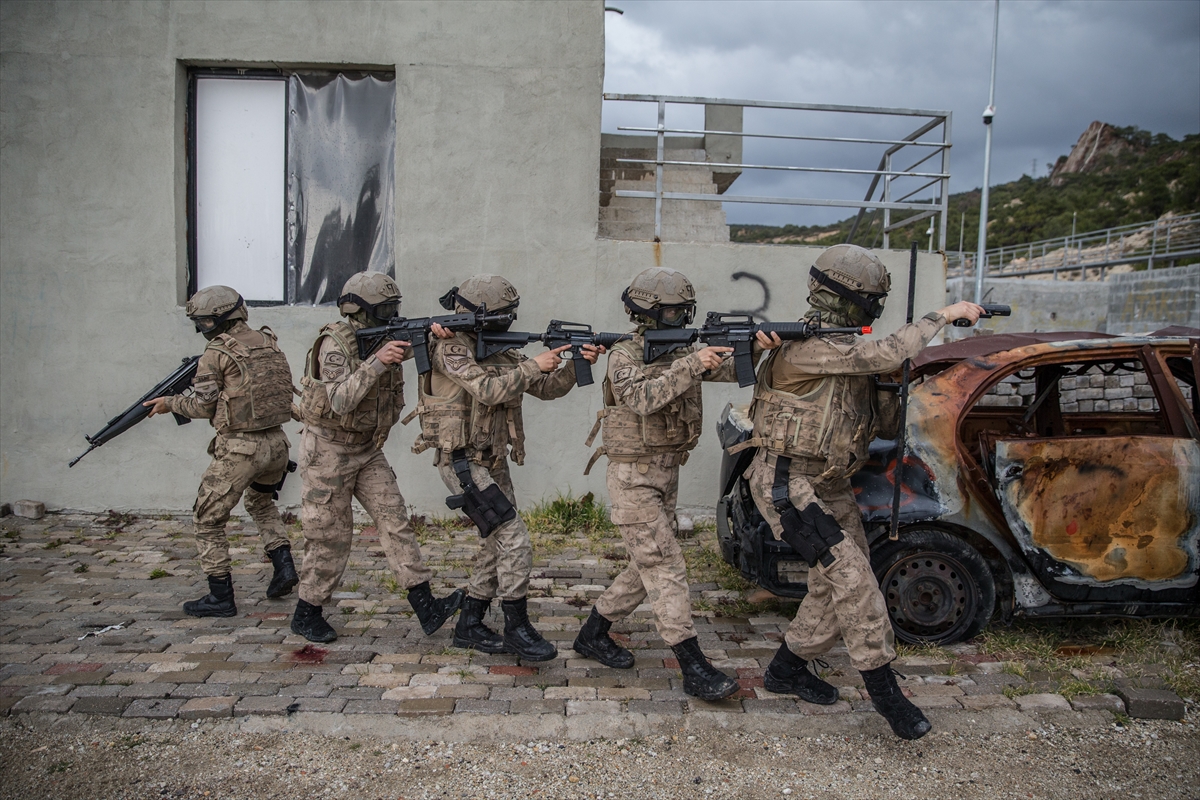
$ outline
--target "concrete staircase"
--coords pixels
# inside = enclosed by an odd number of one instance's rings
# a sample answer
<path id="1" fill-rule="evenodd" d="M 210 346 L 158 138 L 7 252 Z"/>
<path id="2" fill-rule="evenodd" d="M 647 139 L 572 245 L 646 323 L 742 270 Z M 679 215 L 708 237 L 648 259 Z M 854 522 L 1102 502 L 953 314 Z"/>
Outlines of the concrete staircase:
<path id="1" fill-rule="evenodd" d="M 651 137 L 627 137 L 641 141 L 602 146 L 600 180 L 599 237 L 613 239 L 650 241 L 654 240 L 654 199 L 617 197 L 615 191 L 622 190 L 654 192 L 655 186 L 655 164 L 618 163 L 621 158 L 654 159 L 656 151 Z M 729 231 L 722 205 L 718 202 L 677 200 L 664 199 L 662 209 L 662 240 L 680 242 L 729 242 Z M 719 191 L 711 166 L 664 166 L 662 191 L 717 195 Z M 665 160 L 688 161 L 706 161 L 702 138 L 668 140 L 673 145 L 663 151 Z M 648 139 L 651 147 L 638 146 Z"/>

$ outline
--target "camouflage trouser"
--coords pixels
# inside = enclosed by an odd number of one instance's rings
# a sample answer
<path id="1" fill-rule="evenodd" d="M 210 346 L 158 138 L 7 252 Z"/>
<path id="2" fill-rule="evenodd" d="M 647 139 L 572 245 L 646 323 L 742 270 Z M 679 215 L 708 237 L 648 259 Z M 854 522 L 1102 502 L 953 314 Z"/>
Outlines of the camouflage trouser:
<path id="1" fill-rule="evenodd" d="M 468 590 L 469 596 L 483 601 L 498 597 L 503 600 L 514 600 L 526 597 L 532 562 L 532 548 L 528 530 L 519 512 L 513 520 L 495 529 L 482 543 L 481 549 L 475 558 Z M 473 481 L 481 491 L 495 482 L 513 505 L 517 506 L 507 460 L 499 460 L 489 469 L 472 462 L 470 468 Z M 448 452 L 438 452 L 437 467 L 444 484 L 454 494 L 460 494 L 462 489 Z"/>
<path id="2" fill-rule="evenodd" d="M 621 463 L 610 461 L 607 470 L 607 485 L 612 506 L 611 519 L 618 526 L 631 562 L 596 602 L 597 611 L 612 622 L 622 619 L 631 613 L 648 597 L 654 612 L 657 630 L 667 644 L 673 646 L 697 635 L 692 619 L 685 563 L 677 538 L 676 509 L 679 471 L 677 454 L 657 457 L 648 463 Z"/>
<path id="3" fill-rule="evenodd" d="M 266 553 L 289 543 L 283 523 L 270 493 L 262 493 L 250 488 L 250 483 L 275 484 L 284 476 L 288 459 L 289 443 L 282 429 L 277 427 L 261 431 L 216 436 L 210 443 L 208 450 L 213 459 L 203 476 L 194 508 L 194 528 L 201 567 L 208 576 L 218 577 L 230 574 L 231 564 L 225 526 L 239 499 L 244 500 L 244 507 L 256 525 Z"/>
<path id="4" fill-rule="evenodd" d="M 825 467 L 824 462 L 794 459 L 789 472 L 789 495 L 793 505 L 801 510 L 813 501 L 837 520 L 845 536 L 844 540 L 830 549 L 835 561 L 827 567 L 819 563 L 808 572 L 808 591 L 785 635 L 785 640 L 790 650 L 802 658 L 811 659 L 826 653 L 842 637 L 846 643 L 852 665 L 859 670 L 871 670 L 887 664 L 895 658 L 894 635 L 883 597 L 869 561 L 869 551 L 858 508 L 848 479 L 813 482 Z M 776 456 L 761 448 L 747 471 L 752 495 L 757 506 L 777 539 L 782 536 L 780 518 L 771 501 L 771 488 L 774 482 Z"/>
<path id="5" fill-rule="evenodd" d="M 299 597 L 310 604 L 324 606 L 329 602 L 342 577 L 350 555 L 353 532 L 352 498 L 357 498 L 374 522 L 389 565 L 400 585 L 408 589 L 429 580 L 433 574 L 424 564 L 395 475 L 382 451 L 371 442 L 354 445 L 331 442 L 306 429 L 302 435 L 299 458 L 300 472 L 303 480 L 302 521 L 306 548 L 300 572 Z"/>

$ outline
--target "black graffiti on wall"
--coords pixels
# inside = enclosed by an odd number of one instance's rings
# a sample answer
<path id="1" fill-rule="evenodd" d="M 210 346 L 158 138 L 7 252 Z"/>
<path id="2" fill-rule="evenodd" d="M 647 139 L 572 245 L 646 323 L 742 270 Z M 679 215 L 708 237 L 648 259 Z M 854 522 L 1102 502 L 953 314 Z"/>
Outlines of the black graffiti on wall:
<path id="1" fill-rule="evenodd" d="M 766 314 L 771 298 L 770 288 L 764 278 L 753 273 L 744 271 L 739 271 L 731 274 L 731 281 L 736 282 L 744 279 L 758 284 L 762 293 L 762 302 L 757 308 L 750 310 L 733 310 L 729 313 L 750 315 L 756 322 L 766 322 L 770 321 Z"/>

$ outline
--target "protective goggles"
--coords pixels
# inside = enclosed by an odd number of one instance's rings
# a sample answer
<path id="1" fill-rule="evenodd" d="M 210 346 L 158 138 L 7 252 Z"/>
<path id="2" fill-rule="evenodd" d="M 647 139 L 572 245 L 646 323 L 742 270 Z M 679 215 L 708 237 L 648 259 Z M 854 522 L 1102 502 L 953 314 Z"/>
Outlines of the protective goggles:
<path id="1" fill-rule="evenodd" d="M 831 278 L 813 265 L 810 269 L 810 276 L 819 284 L 859 307 L 873 320 L 877 319 L 882 315 L 887 295 L 886 293 L 858 293 Z"/>
<path id="2" fill-rule="evenodd" d="M 201 333 L 210 333 L 223 323 L 236 311 L 244 305 L 243 299 L 240 296 L 234 306 L 225 312 L 219 315 L 196 316 L 190 317 L 194 324 L 196 332 Z"/>
<path id="3" fill-rule="evenodd" d="M 383 321 L 392 319 L 398 315 L 401 303 L 399 298 L 390 298 L 375 304 L 371 304 L 356 294 L 348 293 L 338 298 L 337 302 L 339 306 L 345 303 L 355 303 L 372 318 Z"/>
<path id="4" fill-rule="evenodd" d="M 666 305 L 656 305 L 648 309 L 643 308 L 634 303 L 627 288 L 623 293 L 621 298 L 625 306 L 632 314 L 647 317 L 662 325 L 669 327 L 682 327 L 691 323 L 695 318 L 696 307 L 694 303 L 686 303 Z"/>

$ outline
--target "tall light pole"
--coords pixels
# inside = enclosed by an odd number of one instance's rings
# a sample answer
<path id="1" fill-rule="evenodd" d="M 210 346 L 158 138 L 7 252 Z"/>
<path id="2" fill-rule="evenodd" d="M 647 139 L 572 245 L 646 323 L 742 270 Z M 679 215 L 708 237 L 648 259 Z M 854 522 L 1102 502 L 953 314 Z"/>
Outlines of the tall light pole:
<path id="1" fill-rule="evenodd" d="M 995 112 L 994 98 L 998 33 L 999 0 L 995 0 L 994 23 L 989 96 L 988 105 L 983 113 L 983 120 L 986 130 L 984 171 L 977 252 L 975 298 L 976 303 L 982 303 L 985 265 L 984 260 L 986 251 L 990 174 L 990 162 L 992 135 L 992 123 Z"/>

